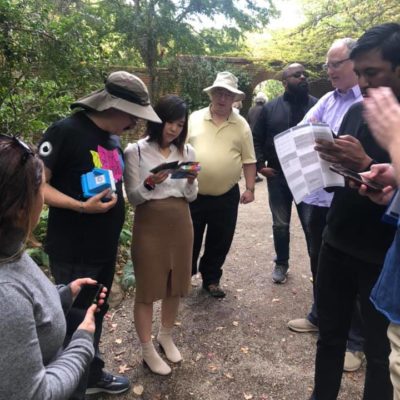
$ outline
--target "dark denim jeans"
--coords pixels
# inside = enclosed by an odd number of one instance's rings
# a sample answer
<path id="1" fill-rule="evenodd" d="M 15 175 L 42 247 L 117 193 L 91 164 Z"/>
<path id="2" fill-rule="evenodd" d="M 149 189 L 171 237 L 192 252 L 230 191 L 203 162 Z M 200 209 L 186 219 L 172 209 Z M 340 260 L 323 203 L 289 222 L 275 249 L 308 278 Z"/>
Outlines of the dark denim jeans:
<path id="1" fill-rule="evenodd" d="M 319 338 L 317 344 L 317 348 L 315 368 L 315 384 L 312 399 L 319 400 L 333 400 L 337 398 L 341 382 L 347 338 L 357 296 L 359 296 L 361 314 L 363 321 L 365 342 L 364 349 L 367 362 L 363 400 L 391 400 L 393 396 L 393 390 L 389 374 L 389 361 L 390 345 L 386 334 L 389 321 L 379 312 L 375 308 L 369 298 L 371 291 L 381 271 L 381 266 L 362 261 L 323 242 L 320 254 L 318 270 L 316 291 L 319 320 Z"/>
<path id="2" fill-rule="evenodd" d="M 285 176 L 281 173 L 276 176 L 267 178 L 267 183 L 270 209 L 272 214 L 273 226 L 273 235 L 275 251 L 276 255 L 275 259 L 276 264 L 283 265 L 289 265 L 290 223 L 292 206 L 294 200 L 286 181 Z M 306 238 L 307 248 L 311 257 L 308 231 L 311 206 L 305 203 L 301 203 L 296 206 L 298 214 Z"/>

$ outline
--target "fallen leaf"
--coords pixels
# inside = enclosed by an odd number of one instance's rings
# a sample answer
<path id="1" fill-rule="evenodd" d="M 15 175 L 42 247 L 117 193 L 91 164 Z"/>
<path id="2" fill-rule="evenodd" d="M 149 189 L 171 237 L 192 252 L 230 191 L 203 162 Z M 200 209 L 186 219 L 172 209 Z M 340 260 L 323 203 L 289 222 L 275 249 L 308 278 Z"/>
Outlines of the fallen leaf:
<path id="1" fill-rule="evenodd" d="M 236 289 L 237 292 L 243 292 L 244 289 Z"/>
<path id="2" fill-rule="evenodd" d="M 131 370 L 133 368 L 127 366 L 129 365 L 126 364 L 122 364 L 124 365 L 120 365 L 119 368 L 119 373 L 122 374 L 123 374 L 127 371 Z"/>
<path id="3" fill-rule="evenodd" d="M 215 373 L 220 369 L 215 365 L 212 364 L 208 366 L 208 369 L 211 373 Z"/>
<path id="4" fill-rule="evenodd" d="M 229 373 L 224 373 L 224 376 L 229 379 L 234 379 L 233 375 L 232 375 Z"/>
<path id="5" fill-rule="evenodd" d="M 233 320 L 232 325 L 237 326 L 239 325 L 239 322 L 238 321 L 234 321 Z"/>
<path id="6" fill-rule="evenodd" d="M 239 350 L 241 350 L 241 352 L 244 352 L 242 353 L 248 354 L 249 350 L 249 348 L 247 347 L 243 347 Z"/>
<path id="7" fill-rule="evenodd" d="M 174 324 L 176 326 L 181 326 L 182 325 L 181 322 L 176 321 Z"/>
<path id="8" fill-rule="evenodd" d="M 200 360 L 202 357 L 203 359 L 203 354 L 199 353 L 197 353 L 195 360 L 196 362 Z"/>
<path id="9" fill-rule="evenodd" d="M 117 344 L 121 344 L 122 343 L 122 339 L 116 339 L 115 342 Z"/>
<path id="10" fill-rule="evenodd" d="M 222 326 L 218 326 L 220 327 L 215 327 L 217 328 L 214 330 L 219 331 L 225 328 Z"/>
<path id="11" fill-rule="evenodd" d="M 249 394 L 243 393 L 244 397 L 246 400 L 250 400 L 253 399 L 253 395 L 251 394 Z"/>
<path id="12" fill-rule="evenodd" d="M 273 297 L 272 302 L 280 302 L 280 299 L 278 298 L 274 298 Z"/>
<path id="13" fill-rule="evenodd" d="M 133 389 L 134 394 L 138 395 L 138 396 L 142 395 L 144 391 L 144 387 L 143 386 L 139 384 L 140 385 L 135 385 Z"/>

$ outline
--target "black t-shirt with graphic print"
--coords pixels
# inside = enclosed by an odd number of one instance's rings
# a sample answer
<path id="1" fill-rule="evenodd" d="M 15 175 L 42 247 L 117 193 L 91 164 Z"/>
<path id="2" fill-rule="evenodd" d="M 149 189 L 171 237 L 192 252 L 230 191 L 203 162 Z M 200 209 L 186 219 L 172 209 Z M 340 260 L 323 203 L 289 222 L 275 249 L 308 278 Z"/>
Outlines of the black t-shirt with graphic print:
<path id="1" fill-rule="evenodd" d="M 115 206 L 105 213 L 93 214 L 85 214 L 62 208 L 50 207 L 48 221 L 48 225 L 45 249 L 52 258 L 57 261 L 92 264 L 108 262 L 113 262 L 116 256 L 118 241 L 124 219 L 124 202 L 122 190 L 123 160 L 123 154 L 119 146 L 119 138 L 97 127 L 82 111 L 55 123 L 46 131 L 39 145 L 39 153 L 47 168 L 51 170 L 52 176 L 50 184 L 59 191 L 75 199 L 84 201 L 81 183 L 81 175 L 90 171 L 95 167 L 112 170 L 116 181 L 116 192 L 118 196 L 118 200 Z"/>

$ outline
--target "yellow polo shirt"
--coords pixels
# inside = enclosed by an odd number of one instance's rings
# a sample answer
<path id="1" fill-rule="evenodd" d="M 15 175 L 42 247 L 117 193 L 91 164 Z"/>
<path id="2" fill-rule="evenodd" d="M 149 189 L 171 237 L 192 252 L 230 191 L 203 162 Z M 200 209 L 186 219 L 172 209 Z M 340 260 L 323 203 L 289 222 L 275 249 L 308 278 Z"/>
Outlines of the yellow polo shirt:
<path id="1" fill-rule="evenodd" d="M 256 162 L 252 136 L 250 128 L 244 117 L 232 112 L 227 120 L 221 126 L 216 126 L 212 119 L 209 107 L 191 113 L 189 120 L 188 142 L 194 147 L 196 155 L 196 161 L 200 161 L 201 169 L 198 176 L 199 188 L 199 194 L 217 196 L 225 193 L 231 189 L 240 179 L 243 164 L 252 164 Z"/>

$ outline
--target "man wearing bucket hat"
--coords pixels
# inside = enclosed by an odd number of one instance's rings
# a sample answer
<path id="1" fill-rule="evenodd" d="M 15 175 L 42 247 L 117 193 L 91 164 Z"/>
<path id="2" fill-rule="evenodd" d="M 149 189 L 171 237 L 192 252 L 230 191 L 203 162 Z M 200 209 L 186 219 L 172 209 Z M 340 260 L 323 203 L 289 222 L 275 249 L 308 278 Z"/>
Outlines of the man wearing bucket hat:
<path id="1" fill-rule="evenodd" d="M 231 245 L 235 229 L 239 202 L 245 204 L 252 202 L 254 198 L 255 174 L 255 155 L 250 127 L 243 117 L 232 111 L 232 103 L 245 99 L 245 94 L 238 89 L 238 80 L 232 73 L 225 71 L 218 74 L 212 86 L 203 89 L 209 95 L 211 102 L 210 106 L 192 113 L 189 120 L 189 142 L 195 149 L 197 158 L 202 168 L 198 176 L 199 190 L 197 199 L 190 204 L 194 230 L 194 240 L 192 274 L 197 274 L 197 263 L 206 226 L 207 230 L 203 255 L 200 260 L 199 267 L 203 282 L 203 289 L 213 297 L 218 298 L 224 297 L 225 293 L 219 285 L 222 274 L 222 267 Z M 245 189 L 241 196 L 238 184 L 243 168 L 245 182 Z"/>
<path id="2" fill-rule="evenodd" d="M 139 118 L 157 122 L 161 122 L 151 106 L 148 91 L 143 82 L 136 76 L 123 71 L 110 73 L 106 81 L 105 87 L 78 100 L 70 106 L 73 109 L 78 107 L 83 109 L 62 120 L 55 123 L 46 131 L 39 145 L 39 153 L 44 162 L 46 175 L 45 201 L 49 206 L 48 226 L 45 248 L 50 260 L 50 268 L 57 284 L 66 284 L 79 277 L 90 277 L 110 289 L 113 281 L 119 236 L 123 225 L 125 208 L 122 190 L 123 162 L 123 153 L 119 146 L 118 136 L 122 135 L 126 130 L 134 128 Z M 105 392 L 112 394 L 121 393 L 129 389 L 129 382 L 125 377 L 115 376 L 103 370 L 104 363 L 99 356 L 98 346 L 100 339 L 103 319 L 109 305 L 105 305 L 96 316 L 96 331 L 94 339 L 96 354 L 89 370 L 73 395 L 72 399 L 83 399 L 86 394 Z M 93 170 L 93 168 L 111 170 L 115 181 L 115 192 L 104 191 L 87 199 L 83 195 L 80 176 Z M 82 310 L 73 307 L 67 317 L 68 334 L 81 319 Z"/>

